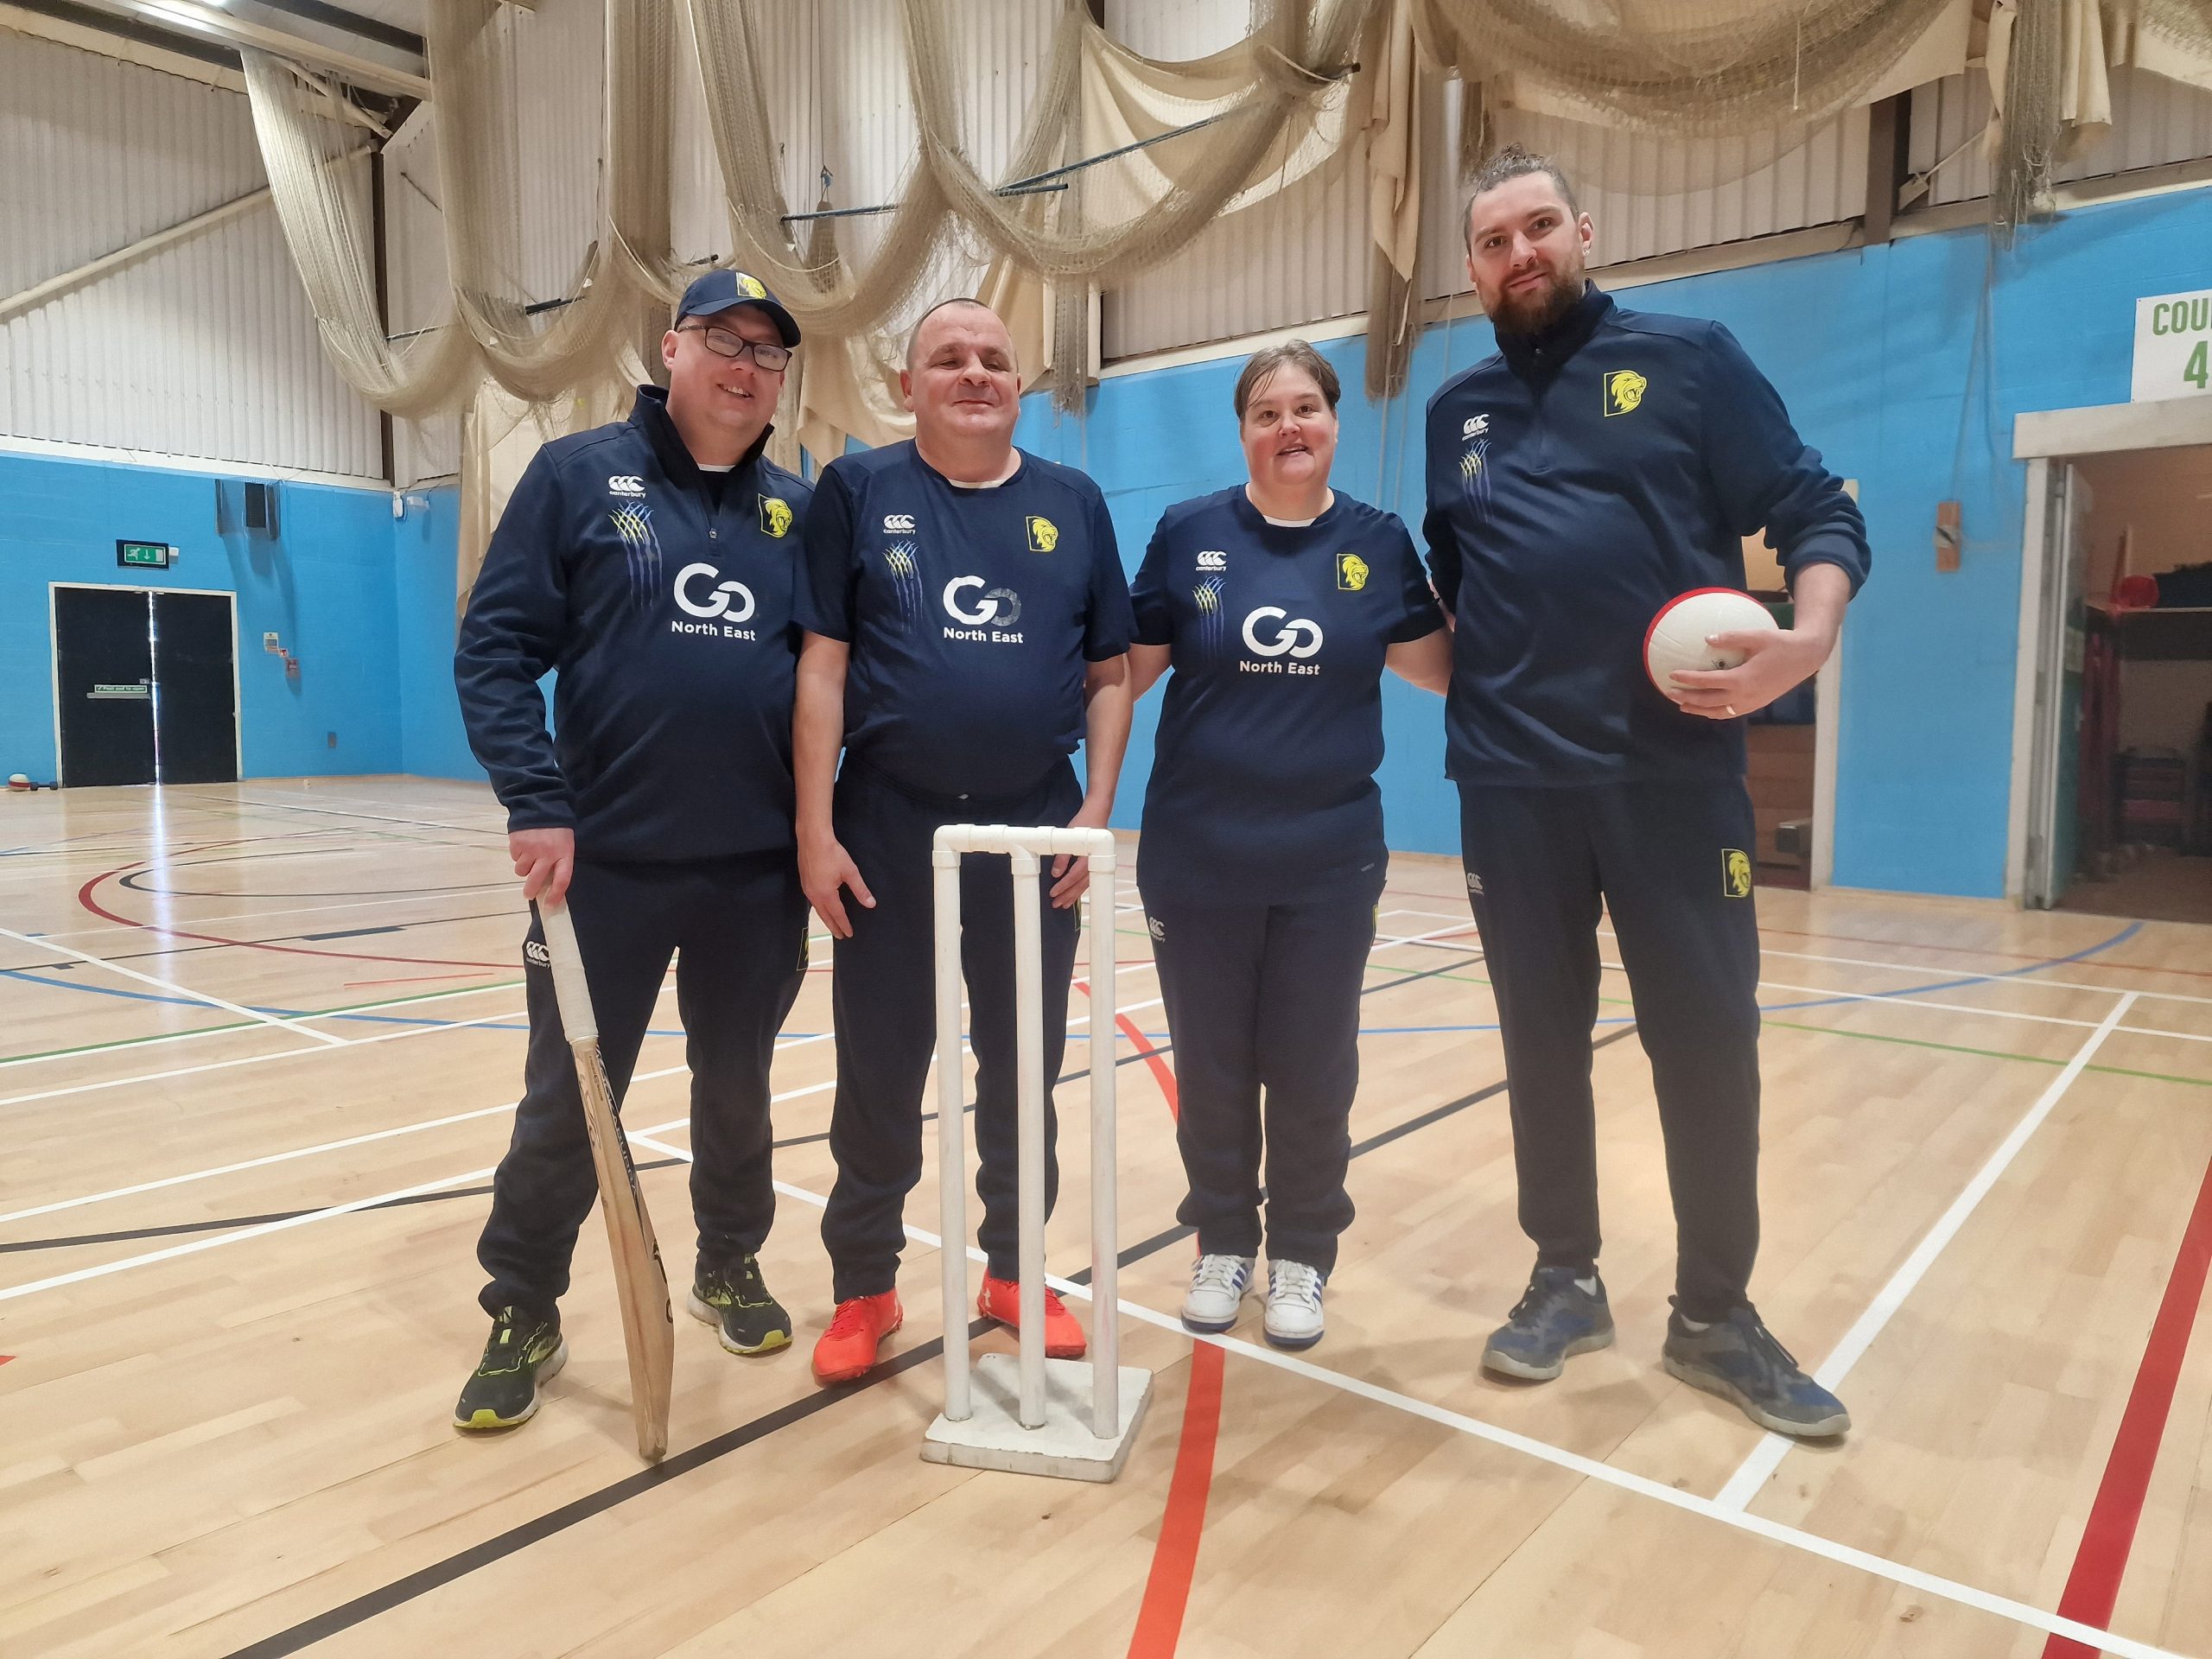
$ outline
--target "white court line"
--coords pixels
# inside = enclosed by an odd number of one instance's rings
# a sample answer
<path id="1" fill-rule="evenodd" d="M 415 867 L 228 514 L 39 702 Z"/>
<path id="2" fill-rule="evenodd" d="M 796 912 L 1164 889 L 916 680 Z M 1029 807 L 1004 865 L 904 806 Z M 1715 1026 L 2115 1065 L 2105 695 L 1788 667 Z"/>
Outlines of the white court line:
<path id="1" fill-rule="evenodd" d="M 514 1109 L 515 1102 L 505 1104 L 391 1128 L 0 1214 L 0 1224 L 182 1184 L 433 1128 Z M 302 1048 L 141 1076 L 2 1098 L 0 1107 L 130 1084 L 151 1082 L 319 1052 L 316 1049 Z M 348 1041 L 347 1046 L 365 1046 L 522 1017 L 527 1010 L 516 1010 L 467 1021 L 441 1022 Z M 830 1039 L 832 1031 L 777 1041 L 776 1053 Z M 678 1065 L 633 1076 L 632 1083 L 655 1080 L 688 1071 L 688 1066 Z M 1067 1023 L 1070 1036 L 1087 1039 L 1088 1014 Z M 1160 998 L 1126 1005 L 1118 1012 L 1131 1012 L 1160 1006 Z M 771 1097 L 772 1102 L 817 1091 L 811 1087 Z M 1131 963 L 1132 969 L 1147 965 Z"/>
<path id="2" fill-rule="evenodd" d="M 1915 974 L 1930 973 L 1993 984 L 2019 984 L 2106 995 L 2119 995 L 2124 987 L 2054 978 L 2035 969 L 1974 972 L 1940 964 L 1852 957 L 1784 950 L 1761 943 L 1762 955 Z M 2171 1001 L 2196 1005 L 2212 1005 L 2212 996 L 2142 988 L 2135 994 L 2145 1000 Z M 2145 964 L 2109 964 L 2114 971 L 2158 973 L 2164 970 Z M 1898 948 L 1955 952 L 1955 948 L 1899 942 Z M 1447 913 L 1404 909 L 1383 913 L 1441 918 Z M 1617 938 L 1611 929 L 1599 928 L 1599 937 Z M 2003 956 L 2010 953 L 1992 950 L 1971 954 Z M 2094 962 L 2084 959 L 2083 965 L 2095 966 Z"/>
<path id="3" fill-rule="evenodd" d="M 1911 1253 L 1815 1374 L 1815 1381 L 1833 1391 L 1865 1353 L 2114 1029 L 2139 994 L 2131 991 L 2121 994 L 2118 1002 Z M 1793 1446 L 1786 1437 L 1766 1434 L 1713 1500 L 1723 1511 L 1739 1512 L 1757 1496 Z"/>
<path id="4" fill-rule="evenodd" d="M 512 1102 L 395 1127 L 67 1199 L 59 1200 L 0 1214 L 0 1224 L 359 1146 L 515 1110 L 518 1102 Z M 652 1081 L 685 1072 L 689 1066 L 680 1065 L 632 1076 L 632 1084 Z M 828 1033 L 817 1033 L 777 1043 L 776 1053 L 826 1039 Z M 772 1096 L 772 1102 L 793 1097 L 813 1090 L 802 1090 Z M 316 1051 L 296 1050 L 290 1053 L 306 1053 Z"/>
<path id="5" fill-rule="evenodd" d="M 2101 1022 L 2082 1018 L 2044 1014 L 1988 1006 L 1960 1004 L 1891 992 L 1863 992 L 1830 986 L 1804 985 L 1760 978 L 1756 988 L 1838 1001 L 1878 1002 L 1893 1006 L 2090 1030 Z M 2120 1033 L 2199 1043 L 2212 1043 L 2212 1034 L 2122 1024 L 2115 1028 Z M 1461 946 L 1430 933 L 1396 943 L 1430 943 L 1433 948 L 1465 950 L 1480 955 L 1474 946 Z M 1867 962 L 1857 965 L 1894 969 L 1902 972 L 1942 972 L 1945 969 Z M 2121 994 L 2119 987 L 2066 984 L 2065 988 L 2110 995 Z M 2002 976 L 1956 976 L 1994 985 L 2014 982 Z M 1624 963 L 1600 959 L 1601 969 L 1628 975 Z M 2055 988 L 2064 982 L 2038 978 L 2019 982 Z M 2158 996 L 2159 992 L 2132 991 L 2127 994 L 2135 999 Z M 1810 959 L 1844 963 L 1852 959 L 1819 957 Z M 1609 931 L 1599 929 L 1600 937 L 1615 938 Z M 1433 912 L 1400 912 L 1405 914 L 1436 914 Z M 1768 952 L 1776 955 L 1801 955 L 1804 953 Z"/>
<path id="6" fill-rule="evenodd" d="M 508 832 L 503 827 L 479 824 L 446 823 L 279 802 L 264 801 L 242 796 L 232 804 L 271 810 L 353 818 L 447 830 L 461 830 L 498 836 L 504 840 Z M 204 798 L 189 798 L 200 801 L 202 805 L 220 804 L 206 801 Z M 357 798 L 340 796 L 327 798 L 348 800 Z"/>
<path id="7" fill-rule="evenodd" d="M 178 983 L 142 973 L 64 944 L 50 947 L 79 960 L 139 982 L 178 994 L 242 1016 L 307 1037 L 326 1046 L 344 1046 L 346 1040 Z M 42 940 L 0 926 L 0 936 L 37 948 L 44 948 Z"/>
<path id="8" fill-rule="evenodd" d="M 260 1224 L 22 1284 L 0 1288 L 0 1303 L 281 1231 L 441 1191 L 493 1175 L 496 1165 L 270 1222 Z M 645 1137 L 689 1125 L 689 1116 L 648 1127 L 628 1137 L 634 1142 L 661 1149 L 661 1144 Z M 834 1079 L 772 1096 L 772 1103 L 834 1087 Z M 685 1069 L 678 1067 L 645 1076 L 664 1077 Z"/>
<path id="9" fill-rule="evenodd" d="M 340 903 L 229 912 L 208 916 L 177 917 L 176 925 L 183 928 L 435 900 L 451 900 L 467 894 L 515 888 L 511 879 L 435 891 L 396 894 Z M 97 926 L 48 931 L 32 937 L 40 939 L 64 939 L 135 929 L 135 925 L 107 923 Z M 442 925 L 439 919 L 406 924 L 412 928 Z M 176 869 L 200 868 L 167 861 L 167 868 Z M 461 921 L 495 919 L 494 918 L 451 918 L 456 924 Z M 526 909 L 514 912 L 518 918 L 527 914 Z M 169 897 L 141 889 L 150 896 Z"/>
<path id="10" fill-rule="evenodd" d="M 1423 1420 L 1739 1531 L 2020 1625 L 2064 1637 L 2121 1659 L 2187 1659 L 2177 1652 L 2120 1636 L 1743 1510 L 1368 1382 L 1232 1336 L 1193 1334 L 1176 1318 L 1123 1298 L 1115 1305 L 1122 1315 Z M 828 1202 L 822 1196 L 779 1180 L 773 1185 L 779 1194 L 823 1209 Z M 1090 1287 L 1048 1274 L 1047 1281 L 1065 1296 L 1093 1301 Z M 633 1143 L 690 1161 L 684 1150 L 648 1138 L 648 1131 L 630 1137 Z M 930 1248 L 943 1249 L 942 1237 L 909 1225 L 905 1235 Z M 971 1260 L 982 1260 L 982 1252 L 969 1245 L 964 1250 Z"/>
<path id="11" fill-rule="evenodd" d="M 0 1058 L 0 1069 L 86 1057 L 124 1048 L 149 1049 L 254 1029 L 252 1023 L 190 1030 L 39 1053 Z M 519 982 L 510 981 L 319 1011 L 304 1011 L 295 1017 L 306 1020 L 333 1020 L 391 1009 L 516 988 Z M 346 1039 L 349 1046 L 376 1039 Z M 0 1097 L 0 1105 L 11 1103 L 9 1097 Z M 312 1052 L 315 1050 L 294 1050 L 286 1052 Z"/>
<path id="12" fill-rule="evenodd" d="M 317 1145 L 1 1214 L 0 1224 L 206 1179 L 420 1131 L 513 1109 L 514 1102 L 501 1105 Z M 155 1074 L 1 1099 L 1 1106 L 137 1082 L 149 1082 L 315 1052 L 308 1049 L 297 1049 Z M 517 1013 L 483 1016 L 479 1020 L 421 1027 L 350 1041 L 348 1046 L 392 1040 L 517 1017 Z M 826 1040 L 835 1033 L 825 1032 L 778 1043 L 777 1052 Z M 680 1065 L 634 1076 L 632 1083 L 654 1080 L 686 1071 L 688 1067 Z M 1163 999 L 1156 998 L 1116 1006 L 1116 1015 L 1161 1006 Z M 1087 1040 L 1089 1014 L 1066 1022 L 1070 1036 Z M 772 1096 L 772 1103 L 813 1092 L 833 1085 L 825 1084 Z M 1126 971 L 1141 971 L 1154 965 L 1148 962 L 1122 964 Z M 1378 939 L 1373 950 L 1408 940 Z M 671 1128 L 688 1122 L 688 1118 L 659 1127 Z M 168 1259 L 157 1253 L 146 1260 Z"/>
<path id="13" fill-rule="evenodd" d="M 164 1082 L 175 1078 L 331 1052 L 327 1048 L 295 1048 L 145 1074 L 86 1083 L 0 1097 L 0 1107 L 9 1107 L 117 1088 Z M 462 1020 L 429 1023 L 362 1038 L 334 1039 L 334 1046 L 343 1049 L 397 1041 L 523 1018 L 526 1011 L 520 1009 Z"/>

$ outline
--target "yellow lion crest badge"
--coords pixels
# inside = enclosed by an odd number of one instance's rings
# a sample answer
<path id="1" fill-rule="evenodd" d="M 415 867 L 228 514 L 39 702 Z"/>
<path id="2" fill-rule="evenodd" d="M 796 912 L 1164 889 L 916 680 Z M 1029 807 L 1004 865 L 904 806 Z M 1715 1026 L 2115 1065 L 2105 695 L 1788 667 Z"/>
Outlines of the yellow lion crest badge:
<path id="1" fill-rule="evenodd" d="M 1370 567 L 1365 560 L 1354 551 L 1338 554 L 1337 561 L 1337 586 L 1339 590 L 1355 592 L 1363 590 L 1370 575 Z"/>
<path id="2" fill-rule="evenodd" d="M 1753 881 L 1751 861 L 1747 854 L 1741 849 L 1724 849 L 1724 896 L 1735 899 L 1746 898 L 1751 894 Z"/>
<path id="3" fill-rule="evenodd" d="M 1027 518 L 1027 543 L 1030 551 L 1049 553 L 1056 550 L 1059 532 L 1053 522 L 1045 517 L 1033 515 Z"/>
<path id="4" fill-rule="evenodd" d="M 1604 382 L 1605 399 L 1605 414 L 1608 417 L 1631 412 L 1639 407 L 1648 388 L 1648 380 L 1640 373 L 1631 369 L 1607 372 Z"/>
<path id="5" fill-rule="evenodd" d="M 734 285 L 741 295 L 753 299 L 765 299 L 767 293 L 763 284 L 755 277 L 747 273 L 739 272 L 734 274 Z"/>
<path id="6" fill-rule="evenodd" d="M 760 523 L 763 532 L 772 537 L 780 538 L 785 536 L 791 524 L 793 515 L 791 508 L 785 501 L 779 498 L 762 496 L 760 499 Z"/>

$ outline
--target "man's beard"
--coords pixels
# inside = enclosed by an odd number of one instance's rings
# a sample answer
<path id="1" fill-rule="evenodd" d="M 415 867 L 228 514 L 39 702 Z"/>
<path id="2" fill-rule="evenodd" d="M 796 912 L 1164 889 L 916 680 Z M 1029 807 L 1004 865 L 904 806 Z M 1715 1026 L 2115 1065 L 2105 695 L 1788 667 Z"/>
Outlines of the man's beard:
<path id="1" fill-rule="evenodd" d="M 1555 272 L 1544 287 L 1519 296 L 1500 295 L 1490 317 L 1497 332 L 1526 335 L 1540 334 L 1564 316 L 1579 302 L 1585 287 L 1585 278 L 1580 271 L 1571 276 Z"/>

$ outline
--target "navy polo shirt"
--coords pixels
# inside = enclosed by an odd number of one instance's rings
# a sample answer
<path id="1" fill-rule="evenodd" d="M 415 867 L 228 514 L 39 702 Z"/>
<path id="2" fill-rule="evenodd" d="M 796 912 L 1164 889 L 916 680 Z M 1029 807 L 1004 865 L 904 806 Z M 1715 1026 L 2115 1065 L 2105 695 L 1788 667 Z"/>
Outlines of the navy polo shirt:
<path id="1" fill-rule="evenodd" d="M 1387 856 L 1381 798 L 1373 775 L 1384 756 L 1380 684 L 1389 645 L 1425 637 L 1445 626 L 1408 533 L 1398 518 L 1337 493 L 1330 509 L 1307 527 L 1269 524 L 1239 486 L 1170 507 L 1159 523 L 1133 590 L 1139 644 L 1170 646 L 1173 654 L 1145 805 L 1139 875 L 1147 895 L 1184 902 L 1268 905 L 1375 899 L 1383 885 Z"/>
<path id="2" fill-rule="evenodd" d="M 1592 286 L 1566 316 L 1539 336 L 1500 335 L 1500 352 L 1446 383 L 1428 403 L 1427 537 L 1436 591 L 1455 612 L 1454 668 L 1446 712 L 1448 775 L 1462 782 L 1537 785 L 1740 777 L 1745 766 L 1742 724 L 1685 714 L 1649 683 L 1642 644 L 1653 618 L 1671 598 L 1695 588 L 1744 586 L 1743 538 L 1763 531 L 1791 582 L 1808 565 L 1828 562 L 1849 572 L 1854 593 L 1871 561 L 1858 506 L 1795 431 L 1780 398 L 1726 329 L 1713 321 L 1625 311 Z"/>
<path id="3" fill-rule="evenodd" d="M 1103 494 L 1087 475 L 1021 451 L 1015 475 L 995 487 L 964 488 L 944 478 L 906 442 L 834 460 L 820 476 L 804 537 L 807 573 L 795 607 L 802 627 L 850 646 L 845 704 L 847 764 L 859 764 L 922 797 L 988 798 L 1023 795 L 1046 780 L 1084 737 L 1086 664 L 1124 654 L 1132 626 L 1127 584 Z"/>
<path id="4" fill-rule="evenodd" d="M 676 861 L 787 849 L 794 843 L 791 728 L 798 639 L 791 611 L 810 486 L 755 448 L 727 474 L 698 468 L 666 414 L 664 391 L 641 386 L 630 420 L 558 439 L 541 448 L 516 486 L 492 540 L 462 624 L 455 659 L 456 684 L 470 744 L 508 811 L 511 830 L 573 826 L 580 855 L 607 860 Z M 549 735 L 539 677 L 556 670 L 555 735 Z"/>

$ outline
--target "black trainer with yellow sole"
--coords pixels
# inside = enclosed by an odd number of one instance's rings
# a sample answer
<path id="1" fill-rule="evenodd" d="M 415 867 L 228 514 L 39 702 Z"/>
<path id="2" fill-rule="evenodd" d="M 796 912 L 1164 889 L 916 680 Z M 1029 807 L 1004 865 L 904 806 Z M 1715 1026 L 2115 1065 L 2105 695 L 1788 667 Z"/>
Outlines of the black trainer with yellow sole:
<path id="1" fill-rule="evenodd" d="M 791 1341 L 791 1321 L 786 1311 L 767 1290 L 755 1255 L 748 1254 L 728 1264 L 700 1263 L 686 1305 L 692 1316 L 715 1326 L 721 1346 L 733 1354 L 754 1357 L 788 1347 Z"/>
<path id="2" fill-rule="evenodd" d="M 509 1306 L 499 1311 L 480 1364 L 463 1389 L 453 1415 L 455 1427 L 470 1431 L 501 1430 L 518 1427 L 535 1414 L 540 1404 L 539 1388 L 563 1368 L 569 1353 L 556 1319 Z"/>

